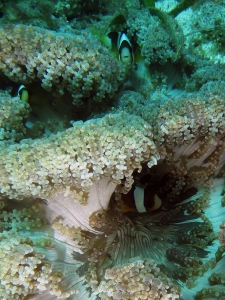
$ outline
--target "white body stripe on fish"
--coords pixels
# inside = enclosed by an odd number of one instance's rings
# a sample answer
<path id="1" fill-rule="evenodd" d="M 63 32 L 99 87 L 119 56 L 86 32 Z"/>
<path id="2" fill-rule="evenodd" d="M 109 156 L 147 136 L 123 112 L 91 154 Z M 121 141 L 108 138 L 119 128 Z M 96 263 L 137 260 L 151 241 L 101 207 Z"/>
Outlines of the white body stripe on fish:
<path id="1" fill-rule="evenodd" d="M 147 211 L 146 210 L 144 203 L 144 189 L 139 187 L 135 187 L 134 192 L 134 199 L 136 208 L 139 213 L 143 213 Z"/>

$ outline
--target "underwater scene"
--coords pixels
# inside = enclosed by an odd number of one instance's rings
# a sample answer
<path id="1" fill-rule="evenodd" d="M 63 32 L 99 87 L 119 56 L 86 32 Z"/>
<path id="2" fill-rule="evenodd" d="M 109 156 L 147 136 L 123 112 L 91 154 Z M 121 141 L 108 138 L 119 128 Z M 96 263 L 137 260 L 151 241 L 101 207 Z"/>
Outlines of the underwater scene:
<path id="1" fill-rule="evenodd" d="M 225 0 L 66 0 L 1 0 L 0 6 L 0 300 L 34 299 L 102 300 L 225 300 Z"/>

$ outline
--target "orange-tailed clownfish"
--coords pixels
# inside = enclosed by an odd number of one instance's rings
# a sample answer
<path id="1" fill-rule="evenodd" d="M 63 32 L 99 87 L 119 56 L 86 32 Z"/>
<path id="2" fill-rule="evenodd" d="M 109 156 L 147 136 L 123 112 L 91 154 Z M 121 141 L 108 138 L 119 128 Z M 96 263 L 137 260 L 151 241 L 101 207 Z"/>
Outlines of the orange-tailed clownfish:
<path id="1" fill-rule="evenodd" d="M 162 201 L 156 193 L 152 191 L 148 186 L 144 189 L 140 187 L 136 186 L 135 186 L 126 194 L 122 194 L 122 199 L 124 206 L 123 212 L 132 212 L 143 213 L 152 211 L 157 209 L 161 207 L 162 203 Z"/>

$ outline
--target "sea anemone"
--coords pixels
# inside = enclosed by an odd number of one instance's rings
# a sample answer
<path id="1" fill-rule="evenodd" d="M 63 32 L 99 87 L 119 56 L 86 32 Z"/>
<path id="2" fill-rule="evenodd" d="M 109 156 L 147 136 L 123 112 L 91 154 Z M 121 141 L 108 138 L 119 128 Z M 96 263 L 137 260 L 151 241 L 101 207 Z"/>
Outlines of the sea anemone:
<path id="1" fill-rule="evenodd" d="M 39 294 L 46 299 L 66 298 L 73 299 L 192 299 L 215 299 L 223 295 L 224 233 L 224 162 L 225 158 L 223 100 L 213 96 L 206 102 L 194 98 L 179 100 L 180 104 L 168 102 L 166 108 L 160 107 L 157 114 L 152 114 L 151 127 L 147 122 L 149 106 L 140 106 L 136 111 L 139 117 L 123 112 L 83 123 L 76 123 L 74 127 L 50 137 L 37 140 L 24 140 L 19 144 L 13 144 L 1 149 L 1 229 L 1 291 L 4 299 L 23 299 L 27 298 L 39 299 Z M 145 213 L 133 212 L 124 200 L 134 186 L 149 190 L 161 200 L 160 205 Z M 23 176 L 17 172 L 20 164 L 23 169 Z M 118 140 L 124 142 L 118 149 Z M 20 285 L 25 277 L 27 283 Z M 133 120 L 133 128 L 129 125 Z"/>

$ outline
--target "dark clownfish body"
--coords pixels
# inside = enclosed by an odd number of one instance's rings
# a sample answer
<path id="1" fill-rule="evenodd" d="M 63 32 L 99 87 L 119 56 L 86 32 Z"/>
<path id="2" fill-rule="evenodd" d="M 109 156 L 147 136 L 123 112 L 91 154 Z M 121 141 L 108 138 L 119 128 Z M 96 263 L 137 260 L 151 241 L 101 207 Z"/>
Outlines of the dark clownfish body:
<path id="1" fill-rule="evenodd" d="M 122 194 L 122 200 L 124 204 L 124 208 L 123 212 L 132 212 L 143 213 L 152 211 L 157 209 L 161 207 L 162 203 L 161 199 L 160 199 L 156 193 L 155 193 L 148 187 L 144 189 L 139 187 L 135 186 L 126 194 Z"/>

